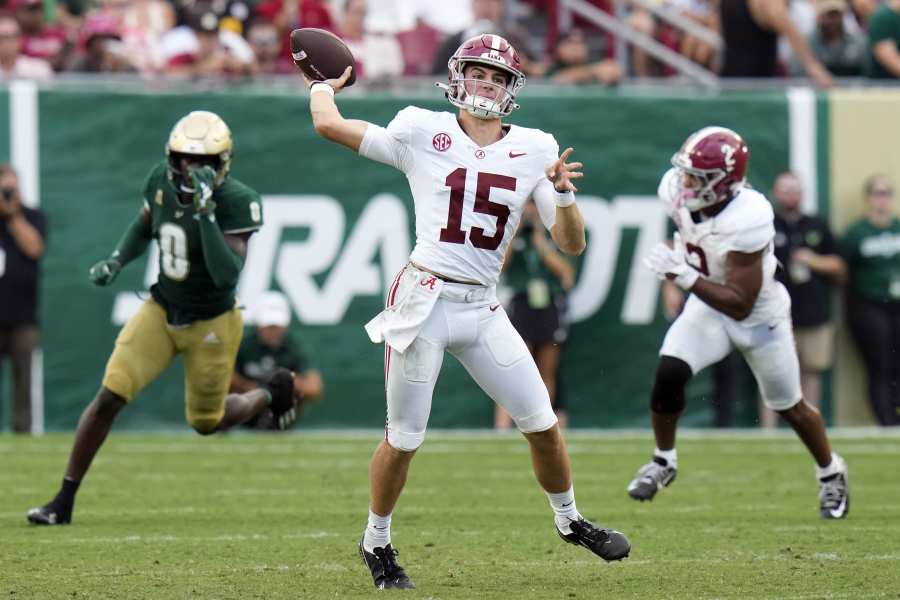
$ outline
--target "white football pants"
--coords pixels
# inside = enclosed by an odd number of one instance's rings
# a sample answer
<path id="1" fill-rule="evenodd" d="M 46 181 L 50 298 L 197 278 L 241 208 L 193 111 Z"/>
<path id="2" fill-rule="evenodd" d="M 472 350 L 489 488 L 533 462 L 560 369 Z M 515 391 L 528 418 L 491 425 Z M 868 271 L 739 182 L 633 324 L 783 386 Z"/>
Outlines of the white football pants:
<path id="1" fill-rule="evenodd" d="M 506 410 L 522 433 L 540 432 L 551 428 L 557 421 L 545 385 L 525 344 L 496 298 L 495 290 L 445 282 L 441 295 L 415 340 L 402 354 L 386 345 L 385 372 L 387 404 L 386 437 L 390 445 L 400 450 L 413 451 L 423 443 L 430 412 L 433 392 L 446 350 L 460 362 L 486 394 Z M 392 289 L 388 299 L 393 299 L 398 290 Z M 472 293 L 473 289 L 486 293 Z"/>
<path id="2" fill-rule="evenodd" d="M 709 306 L 694 295 L 690 295 L 682 312 L 669 328 L 659 354 L 679 358 L 688 364 L 695 375 L 705 367 L 724 359 L 734 347 L 743 355 L 755 377 L 765 404 L 773 410 L 786 410 L 798 403 L 802 397 L 799 363 L 789 314 L 755 326 L 745 326 Z"/>

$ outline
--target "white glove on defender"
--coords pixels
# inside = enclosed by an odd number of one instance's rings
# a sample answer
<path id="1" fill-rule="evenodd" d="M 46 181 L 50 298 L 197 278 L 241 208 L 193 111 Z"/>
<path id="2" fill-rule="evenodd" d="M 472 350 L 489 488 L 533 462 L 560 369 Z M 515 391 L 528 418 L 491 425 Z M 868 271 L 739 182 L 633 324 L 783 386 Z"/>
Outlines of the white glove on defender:
<path id="1" fill-rule="evenodd" d="M 679 234 L 676 233 L 674 239 L 674 247 L 670 248 L 665 242 L 658 243 L 644 260 L 644 264 L 655 273 L 659 279 L 665 279 L 669 274 L 674 275 L 674 282 L 681 288 L 687 291 L 693 286 L 699 277 L 699 273 L 685 261 L 684 247 Z"/>

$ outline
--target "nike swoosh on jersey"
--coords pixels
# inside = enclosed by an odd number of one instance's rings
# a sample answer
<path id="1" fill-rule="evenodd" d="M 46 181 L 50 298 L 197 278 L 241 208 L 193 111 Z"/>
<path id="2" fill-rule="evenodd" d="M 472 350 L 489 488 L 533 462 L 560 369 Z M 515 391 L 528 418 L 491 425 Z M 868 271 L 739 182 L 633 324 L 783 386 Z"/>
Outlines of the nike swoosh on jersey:
<path id="1" fill-rule="evenodd" d="M 500 306 L 499 303 L 498 305 L 490 306 L 489 309 L 492 312 L 496 311 Z"/>
<path id="2" fill-rule="evenodd" d="M 510 151 L 508 155 L 510 159 L 516 158 L 528 154 L 525 152 L 517 153 Z"/>

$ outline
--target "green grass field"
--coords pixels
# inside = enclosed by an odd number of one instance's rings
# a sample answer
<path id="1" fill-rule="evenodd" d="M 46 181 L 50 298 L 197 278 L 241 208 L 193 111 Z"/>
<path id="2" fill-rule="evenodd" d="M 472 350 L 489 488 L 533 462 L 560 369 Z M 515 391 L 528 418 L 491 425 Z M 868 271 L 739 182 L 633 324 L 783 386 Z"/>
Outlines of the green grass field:
<path id="1" fill-rule="evenodd" d="M 788 436 L 690 437 L 679 442 L 679 479 L 651 504 L 636 504 L 623 491 L 630 477 L 652 449 L 648 434 L 621 436 L 574 434 L 569 438 L 579 509 L 588 517 L 623 530 L 634 544 L 630 559 L 607 565 L 584 550 L 563 544 L 554 533 L 548 502 L 533 480 L 525 442 L 516 436 L 432 434 L 416 459 L 394 519 L 393 538 L 403 564 L 419 588 L 411 592 L 377 592 L 355 551 L 367 510 L 367 462 L 380 434 L 199 437 L 184 435 L 112 435 L 82 487 L 72 526 L 39 528 L 26 525 L 24 510 L 47 500 L 57 489 L 71 440 L 70 434 L 27 439 L 0 435 L 0 522 L 0 600 L 75 598 L 360 598 L 388 594 L 420 599 L 528 599 L 900 598 L 900 437 L 840 437 L 835 444 L 851 465 L 852 511 L 846 521 L 826 522 L 818 517 L 812 464 L 797 440 Z"/>

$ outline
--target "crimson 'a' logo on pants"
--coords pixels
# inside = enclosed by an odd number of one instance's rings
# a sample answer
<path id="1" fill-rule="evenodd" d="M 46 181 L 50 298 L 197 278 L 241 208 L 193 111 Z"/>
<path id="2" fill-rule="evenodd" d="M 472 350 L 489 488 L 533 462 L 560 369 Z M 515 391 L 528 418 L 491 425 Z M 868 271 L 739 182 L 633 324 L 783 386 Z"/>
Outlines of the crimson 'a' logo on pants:
<path id="1" fill-rule="evenodd" d="M 419 284 L 423 287 L 429 287 L 433 291 L 436 284 L 436 277 L 433 276 L 426 280 L 424 280 Z"/>

